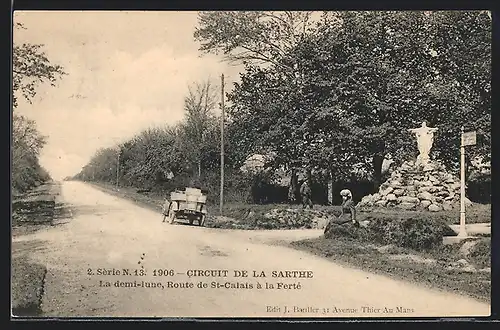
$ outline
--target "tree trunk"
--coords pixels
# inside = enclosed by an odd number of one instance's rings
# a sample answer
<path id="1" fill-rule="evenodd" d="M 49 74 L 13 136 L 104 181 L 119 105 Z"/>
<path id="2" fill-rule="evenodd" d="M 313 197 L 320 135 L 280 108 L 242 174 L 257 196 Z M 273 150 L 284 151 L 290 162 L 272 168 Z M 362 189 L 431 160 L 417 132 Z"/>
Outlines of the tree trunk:
<path id="1" fill-rule="evenodd" d="M 297 202 L 298 184 L 297 170 L 294 167 L 291 171 L 291 175 L 289 187 L 288 198 L 289 200 L 292 204 Z"/>
<path id="2" fill-rule="evenodd" d="M 312 171 L 310 167 L 308 167 L 306 173 L 306 178 L 309 182 L 310 186 L 312 183 Z"/>
<path id="3" fill-rule="evenodd" d="M 201 161 L 202 160 L 198 161 L 198 178 L 202 177 L 201 176 Z"/>
<path id="4" fill-rule="evenodd" d="M 379 190 L 381 184 L 382 176 L 382 165 L 384 157 L 383 155 L 379 154 L 375 154 L 373 157 L 373 170 L 374 188 L 375 192 Z"/>
<path id="5" fill-rule="evenodd" d="M 328 182 L 328 192 L 327 190 L 328 196 L 328 203 L 329 205 L 333 205 L 333 173 L 334 172 L 330 171 L 329 176 L 330 176 Z"/>

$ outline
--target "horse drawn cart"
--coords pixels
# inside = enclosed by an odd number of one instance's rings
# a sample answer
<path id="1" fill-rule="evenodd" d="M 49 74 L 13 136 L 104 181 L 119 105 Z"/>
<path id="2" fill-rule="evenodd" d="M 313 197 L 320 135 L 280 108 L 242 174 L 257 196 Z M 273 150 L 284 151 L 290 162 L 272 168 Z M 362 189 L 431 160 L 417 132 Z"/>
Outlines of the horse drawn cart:
<path id="1" fill-rule="evenodd" d="M 207 196 L 203 194 L 200 189 L 192 188 L 186 188 L 185 191 L 179 191 L 171 192 L 170 196 L 170 200 L 166 200 L 163 207 L 163 222 L 168 221 L 171 225 L 177 220 L 187 220 L 192 225 L 196 219 L 198 226 L 203 226 L 204 224 L 207 212 L 206 209 L 206 204 Z"/>

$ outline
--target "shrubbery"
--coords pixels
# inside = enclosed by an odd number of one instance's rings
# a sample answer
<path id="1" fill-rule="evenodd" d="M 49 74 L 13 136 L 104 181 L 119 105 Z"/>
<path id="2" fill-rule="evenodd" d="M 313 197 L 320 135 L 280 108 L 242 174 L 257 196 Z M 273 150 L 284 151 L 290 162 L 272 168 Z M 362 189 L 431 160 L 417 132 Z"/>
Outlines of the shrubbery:
<path id="1" fill-rule="evenodd" d="M 349 223 L 339 225 L 341 224 L 333 224 L 329 226 L 328 231 L 324 234 L 325 238 L 332 239 L 353 239 L 361 241 L 369 241 L 372 234 L 369 229 L 361 227 L 357 227 Z"/>
<path id="2" fill-rule="evenodd" d="M 376 217 L 368 216 L 364 219 L 369 221 L 368 227 L 356 227 L 349 223 L 342 225 L 332 225 L 330 231 L 324 234 L 326 238 L 347 238 L 383 244 L 391 244 L 400 247 L 413 249 L 419 251 L 431 249 L 441 245 L 443 236 L 456 234 L 447 226 L 445 222 L 433 218 L 417 217 Z"/>
<path id="3" fill-rule="evenodd" d="M 491 202 L 491 174 L 486 174 L 478 173 L 480 174 L 475 174 L 470 177 L 467 183 L 467 195 L 470 200 L 474 202 L 487 204 Z"/>
<path id="4" fill-rule="evenodd" d="M 14 194 L 23 193 L 41 184 L 50 180 L 50 176 L 46 170 L 39 165 L 39 155 L 45 143 L 45 139 L 37 129 L 34 121 L 22 116 L 13 114 L 12 144 L 11 148 L 12 156 L 12 172 L 11 176 L 12 182 L 12 189 Z"/>
<path id="5" fill-rule="evenodd" d="M 377 218 L 370 221 L 369 229 L 373 233 L 373 237 L 375 241 L 385 244 L 391 244 L 406 248 L 410 248 L 418 251 L 431 249 L 442 244 L 443 235 L 450 234 L 450 229 L 445 223 L 435 219 L 429 218 L 401 218 L 391 219 Z"/>
<path id="6" fill-rule="evenodd" d="M 478 266 L 483 267 L 491 267 L 491 238 L 480 239 L 472 248 L 468 256 L 471 261 Z"/>

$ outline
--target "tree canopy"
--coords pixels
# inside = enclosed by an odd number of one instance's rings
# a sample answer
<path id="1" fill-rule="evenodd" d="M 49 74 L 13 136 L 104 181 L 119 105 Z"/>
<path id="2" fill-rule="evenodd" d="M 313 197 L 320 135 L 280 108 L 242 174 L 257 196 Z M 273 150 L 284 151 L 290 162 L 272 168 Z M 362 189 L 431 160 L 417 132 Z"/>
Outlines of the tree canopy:
<path id="1" fill-rule="evenodd" d="M 457 11 L 421 12 L 414 11 L 326 12 L 319 16 L 309 12 L 257 12 L 201 12 L 194 36 L 203 52 L 223 54 L 227 61 L 245 64 L 239 81 L 227 95 L 228 103 L 225 149 L 227 169 L 239 169 L 252 154 L 270 155 L 267 165 L 276 170 L 284 169 L 293 172 L 300 168 L 341 180 L 348 180 L 360 173 L 372 173 L 374 180 L 380 175 L 383 156 L 389 152 L 397 163 L 417 155 L 416 141 L 408 131 L 426 121 L 428 125 L 439 128 L 432 151 L 434 157 L 452 168 L 458 165 L 461 126 L 478 132 L 478 144 L 468 154 L 490 156 L 491 140 L 491 15 L 484 11 Z M 122 170 L 124 179 L 133 184 L 139 181 L 154 185 L 167 169 L 178 177 L 199 176 L 201 172 L 205 178 L 218 179 L 219 163 L 220 119 L 210 114 L 216 102 L 205 82 L 193 85 L 185 100 L 186 120 L 174 127 L 143 132 L 123 145 Z M 109 167 L 113 157 L 97 166 L 103 170 Z M 78 175 L 89 177 L 89 166 Z"/>
<path id="2" fill-rule="evenodd" d="M 11 148 L 12 154 L 12 187 L 14 191 L 22 192 L 28 190 L 37 184 L 51 179 L 48 173 L 39 163 L 39 156 L 42 149 L 46 142 L 46 137 L 39 132 L 34 121 L 24 116 L 13 113 L 12 122 L 12 144 Z M 58 78 L 65 74 L 62 67 L 51 63 L 44 52 L 42 51 L 43 45 L 24 43 L 23 45 L 13 45 L 13 63 L 12 61 L 13 80 L 12 111 L 18 107 L 18 100 L 16 94 L 20 93 L 30 104 L 35 94 L 40 83 L 48 82 L 53 85 Z M 16 23 L 15 27 L 18 29 L 26 29 L 22 24 Z"/>
<path id="3" fill-rule="evenodd" d="M 13 45 L 13 57 L 12 61 L 13 65 L 13 108 L 16 108 L 18 104 L 17 95 L 19 92 L 30 104 L 37 91 L 36 88 L 40 83 L 47 82 L 54 86 L 57 79 L 66 74 L 61 66 L 50 62 L 43 50 L 43 45 L 39 44 L 35 44 L 23 43 L 22 45 Z M 22 24 L 16 23 L 16 29 L 25 29 Z"/>
<path id="4" fill-rule="evenodd" d="M 233 104 L 229 112 L 241 149 L 247 151 L 268 147 L 277 152 L 279 163 L 290 165 L 298 160 L 303 166 L 313 166 L 332 169 L 338 175 L 347 175 L 350 168 L 378 153 L 391 153 L 403 159 L 416 153 L 416 144 L 406 130 L 426 120 L 429 125 L 440 127 L 434 150 L 435 156 L 451 166 L 458 161 L 460 128 L 463 124 L 471 129 L 477 129 L 481 137 L 478 152 L 488 152 L 490 144 L 490 106 L 491 20 L 485 12 L 341 12 L 336 17 L 338 24 L 319 24 L 316 31 L 307 35 L 280 61 L 296 68 L 295 80 L 285 75 L 280 64 L 264 68 L 249 65 L 229 98 Z"/>

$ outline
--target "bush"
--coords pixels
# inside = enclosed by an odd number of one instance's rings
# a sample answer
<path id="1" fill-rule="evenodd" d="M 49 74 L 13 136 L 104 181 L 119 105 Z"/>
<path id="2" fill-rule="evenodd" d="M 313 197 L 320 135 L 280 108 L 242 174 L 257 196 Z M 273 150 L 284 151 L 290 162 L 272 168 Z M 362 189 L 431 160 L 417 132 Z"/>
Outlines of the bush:
<path id="1" fill-rule="evenodd" d="M 491 267 L 491 238 L 486 238 L 480 240 L 472 247 L 468 257 L 474 265 L 481 267 Z"/>
<path id="2" fill-rule="evenodd" d="M 375 241 L 385 244 L 392 244 L 401 247 L 413 249 L 419 251 L 431 249 L 441 245 L 443 236 L 449 232 L 449 227 L 443 222 L 438 220 L 426 218 L 396 218 L 390 219 L 382 218 L 370 219 L 369 229 L 372 233 Z"/>
<path id="3" fill-rule="evenodd" d="M 12 313 L 16 316 L 38 316 L 41 312 L 40 306 L 43 293 L 43 285 L 45 277 L 47 271 L 45 266 L 30 262 L 26 256 L 19 257 L 13 257 L 12 262 L 12 285 Z"/>
<path id="4" fill-rule="evenodd" d="M 470 200 L 474 202 L 483 204 L 487 204 L 491 203 L 491 175 L 487 174 L 480 173 L 478 174 L 472 174 L 467 183 L 467 195 Z"/>
<path id="5" fill-rule="evenodd" d="M 443 236 L 456 234 L 443 222 L 434 218 L 414 217 L 396 217 L 392 215 L 385 216 L 381 214 L 375 217 L 370 215 L 362 218 L 369 221 L 367 228 L 353 226 L 349 223 L 341 225 L 333 225 L 325 235 L 326 238 L 346 238 L 369 242 L 373 242 L 407 248 L 419 251 L 432 249 L 442 245 Z"/>
<path id="6" fill-rule="evenodd" d="M 328 239 L 344 239 L 344 238 L 357 240 L 362 241 L 369 241 L 372 233 L 367 229 L 362 227 L 355 226 L 350 223 L 343 224 L 329 224 L 327 230 L 324 236 Z"/>

